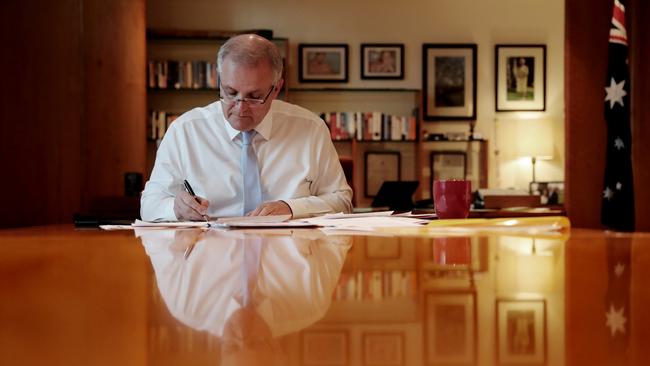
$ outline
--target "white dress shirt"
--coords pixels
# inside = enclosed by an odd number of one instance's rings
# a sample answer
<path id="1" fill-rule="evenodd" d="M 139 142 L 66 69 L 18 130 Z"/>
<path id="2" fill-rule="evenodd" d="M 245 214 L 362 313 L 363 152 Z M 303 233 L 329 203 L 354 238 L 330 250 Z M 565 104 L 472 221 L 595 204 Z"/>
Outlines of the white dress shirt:
<path id="1" fill-rule="evenodd" d="M 242 265 L 246 241 L 258 237 L 243 231 L 206 231 L 199 236 L 190 255 L 184 259 L 185 246 L 189 244 L 179 239 L 179 232 L 171 230 L 149 230 L 138 233 L 152 264 L 160 293 L 171 314 L 181 322 L 195 329 L 207 331 L 217 336 L 222 336 L 225 324 L 233 313 L 244 306 L 240 300 L 245 287 Z M 259 276 L 255 279 L 256 284 L 254 308 L 270 327 L 273 337 L 278 337 L 304 329 L 323 317 L 329 308 L 351 240 L 344 237 L 326 236 L 318 231 L 308 232 L 295 231 L 288 235 L 272 234 L 264 237 L 259 262 Z"/>
<path id="2" fill-rule="evenodd" d="M 183 189 L 183 180 L 187 179 L 197 195 L 206 198 L 210 203 L 207 214 L 212 217 L 240 216 L 243 210 L 242 186 L 243 182 L 240 164 L 242 137 L 240 132 L 232 128 L 225 118 L 219 100 L 205 107 L 195 108 L 176 119 L 166 133 L 159 147 L 151 176 L 145 187 L 141 201 L 141 215 L 143 220 L 152 221 L 158 220 L 177 221 L 173 208 L 174 196 Z M 307 217 L 330 212 L 351 212 L 352 189 L 348 186 L 326 124 L 313 113 L 301 107 L 280 101 L 274 100 L 269 112 L 256 128 L 256 133 L 253 143 L 259 165 L 263 201 L 283 200 L 289 205 L 295 218 Z"/>

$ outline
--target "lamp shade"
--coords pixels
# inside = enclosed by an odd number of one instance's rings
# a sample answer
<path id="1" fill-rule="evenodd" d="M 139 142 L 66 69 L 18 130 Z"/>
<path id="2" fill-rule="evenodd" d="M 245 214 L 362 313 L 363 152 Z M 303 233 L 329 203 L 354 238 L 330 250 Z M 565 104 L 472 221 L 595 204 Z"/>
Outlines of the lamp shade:
<path id="1" fill-rule="evenodd" d="M 548 160 L 553 159 L 553 140 L 552 125 L 551 121 L 535 119 L 527 119 L 525 120 L 520 120 L 518 124 L 518 131 L 515 142 L 517 155 L 521 157 L 528 157 L 543 160 Z"/>

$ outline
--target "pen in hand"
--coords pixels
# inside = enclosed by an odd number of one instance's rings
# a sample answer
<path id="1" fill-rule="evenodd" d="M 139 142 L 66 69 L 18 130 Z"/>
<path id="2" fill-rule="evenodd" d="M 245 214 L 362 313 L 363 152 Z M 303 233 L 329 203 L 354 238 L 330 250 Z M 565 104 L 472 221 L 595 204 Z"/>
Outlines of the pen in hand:
<path id="1" fill-rule="evenodd" d="M 184 186 L 186 190 L 191 196 L 195 198 L 195 199 L 199 204 L 201 203 L 196 196 L 195 192 L 194 191 L 191 186 L 187 180 L 184 180 Z M 208 224 L 209 227 L 209 220 L 207 216 L 208 215 L 202 215 L 202 216 Z"/>

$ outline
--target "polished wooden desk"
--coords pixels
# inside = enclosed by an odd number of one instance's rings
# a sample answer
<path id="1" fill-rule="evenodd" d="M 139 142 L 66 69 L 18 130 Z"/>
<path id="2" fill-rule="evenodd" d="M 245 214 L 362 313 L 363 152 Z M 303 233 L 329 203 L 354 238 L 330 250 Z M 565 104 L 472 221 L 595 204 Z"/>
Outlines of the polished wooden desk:
<path id="1" fill-rule="evenodd" d="M 69 226 L 0 230 L 0 365 L 101 365 L 256 364 L 307 365 L 462 365 L 466 364 L 627 365 L 650 365 L 650 311 L 650 289 L 645 285 L 650 277 L 650 234 L 612 234 L 601 231 L 573 229 L 558 236 L 518 236 L 500 235 L 457 237 L 419 236 L 327 236 L 318 230 L 249 231 L 153 230 L 146 232 L 118 231 L 76 230 Z M 261 247 L 257 276 L 243 275 L 250 245 Z M 243 299 L 244 288 L 252 288 L 249 305 Z"/>

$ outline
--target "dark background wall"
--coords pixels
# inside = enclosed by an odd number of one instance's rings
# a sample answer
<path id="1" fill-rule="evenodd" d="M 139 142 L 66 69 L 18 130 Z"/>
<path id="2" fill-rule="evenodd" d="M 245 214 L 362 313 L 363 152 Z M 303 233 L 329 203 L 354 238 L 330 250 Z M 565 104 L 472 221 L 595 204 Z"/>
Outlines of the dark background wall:
<path id="1" fill-rule="evenodd" d="M 5 227 L 70 222 L 73 212 L 85 210 L 100 196 L 123 196 L 123 173 L 127 171 L 143 172 L 145 161 L 145 4 L 145 0 L 61 0 L 57 1 L 9 0 L 0 4 L 0 41 L 3 50 L 0 58 L 3 86 L 0 92 L 0 156 L 3 172 L 0 182 L 0 226 Z"/>

